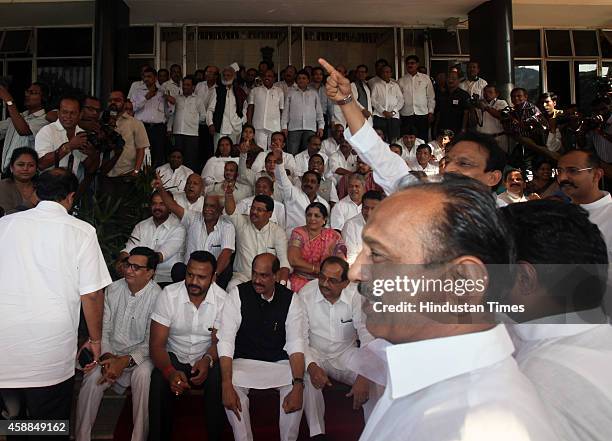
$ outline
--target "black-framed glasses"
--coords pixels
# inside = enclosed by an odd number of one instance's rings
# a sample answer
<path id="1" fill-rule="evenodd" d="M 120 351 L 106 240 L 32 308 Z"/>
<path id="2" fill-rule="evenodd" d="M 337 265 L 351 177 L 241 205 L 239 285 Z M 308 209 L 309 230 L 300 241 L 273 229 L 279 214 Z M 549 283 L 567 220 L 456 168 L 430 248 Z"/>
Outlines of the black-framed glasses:
<path id="1" fill-rule="evenodd" d="M 557 175 L 563 174 L 567 174 L 569 176 L 575 176 L 584 171 L 592 170 L 593 168 L 594 167 L 581 168 L 573 167 L 561 168 L 559 167 L 552 170 Z"/>
<path id="2" fill-rule="evenodd" d="M 145 266 L 140 265 L 128 262 L 129 261 L 125 261 L 124 263 L 123 261 L 123 266 L 126 270 L 129 269 L 133 270 L 134 271 L 138 271 L 142 269 L 147 269 L 147 267 Z"/>

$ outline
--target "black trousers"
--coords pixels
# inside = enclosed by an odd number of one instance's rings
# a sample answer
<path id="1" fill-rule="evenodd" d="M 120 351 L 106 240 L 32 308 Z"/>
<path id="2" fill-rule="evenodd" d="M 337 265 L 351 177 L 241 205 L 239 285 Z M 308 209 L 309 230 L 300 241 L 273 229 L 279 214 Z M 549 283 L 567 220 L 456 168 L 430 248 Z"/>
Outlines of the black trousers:
<path id="1" fill-rule="evenodd" d="M 203 165 L 200 159 L 200 151 L 199 138 L 198 136 L 180 135 L 173 135 L 174 141 L 174 145 L 182 150 L 183 156 L 183 164 L 198 174 L 202 173 Z"/>
<path id="2" fill-rule="evenodd" d="M 401 120 L 401 136 L 405 135 L 410 127 L 413 127 L 416 131 L 416 136 L 426 142 L 429 140 L 429 126 L 428 115 L 412 115 L 410 116 L 400 116 Z"/>
<path id="3" fill-rule="evenodd" d="M 74 376 L 63 382 L 52 386 L 12 389 L 8 389 L 19 393 L 21 404 L 21 412 L 19 418 L 26 420 L 69 420 L 71 415 L 71 407 L 73 398 L 74 384 Z M 57 436 L 30 436 L 7 436 L 7 440 L 23 441 L 27 440 L 46 441 L 60 441 L 69 440 L 69 435 Z M 73 425 L 74 421 L 69 424 Z"/>
<path id="4" fill-rule="evenodd" d="M 165 441 L 171 439 L 174 401 L 180 399 L 171 390 L 167 381 L 159 370 L 156 368 L 152 371 L 149 400 L 149 441 Z M 217 363 L 209 371 L 207 379 L 203 382 L 205 412 L 208 440 L 213 441 L 220 440 L 227 419 L 222 402 L 221 377 L 219 363 Z M 191 371 L 192 367 L 188 364 L 180 363 L 175 354 L 169 353 L 171 362 L 175 369 L 183 372 L 188 379 L 192 376 Z"/>
<path id="5" fill-rule="evenodd" d="M 212 135 L 210 135 L 209 128 L 204 124 L 200 124 L 198 132 L 199 134 L 199 150 L 200 154 L 199 156 L 199 160 L 202 165 L 205 165 L 208 160 L 209 159 L 214 156 L 214 153 L 216 149 L 216 146 L 214 146 L 214 140 Z M 199 173 L 203 170 L 195 170 L 194 171 Z"/>
<path id="6" fill-rule="evenodd" d="M 167 150 L 166 152 L 167 144 L 167 133 L 166 129 L 167 127 L 165 123 L 155 123 L 157 124 L 144 123 L 145 128 L 148 136 L 150 147 L 152 162 L 152 166 L 156 168 L 166 163 Z"/>
<path id="7" fill-rule="evenodd" d="M 400 120 L 396 118 L 386 118 L 375 116 L 373 118 L 373 125 L 374 129 L 378 129 L 382 130 L 388 143 L 392 143 L 396 141 L 400 136 Z"/>

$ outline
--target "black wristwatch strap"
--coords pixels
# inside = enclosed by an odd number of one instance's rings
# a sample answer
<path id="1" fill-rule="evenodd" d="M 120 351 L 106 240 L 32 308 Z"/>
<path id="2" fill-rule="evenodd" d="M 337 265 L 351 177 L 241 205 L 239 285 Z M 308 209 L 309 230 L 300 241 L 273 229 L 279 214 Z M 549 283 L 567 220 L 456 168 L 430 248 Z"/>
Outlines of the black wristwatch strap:
<path id="1" fill-rule="evenodd" d="M 303 387 L 304 385 L 304 379 L 302 378 L 297 377 L 292 379 L 292 385 L 301 384 Z"/>

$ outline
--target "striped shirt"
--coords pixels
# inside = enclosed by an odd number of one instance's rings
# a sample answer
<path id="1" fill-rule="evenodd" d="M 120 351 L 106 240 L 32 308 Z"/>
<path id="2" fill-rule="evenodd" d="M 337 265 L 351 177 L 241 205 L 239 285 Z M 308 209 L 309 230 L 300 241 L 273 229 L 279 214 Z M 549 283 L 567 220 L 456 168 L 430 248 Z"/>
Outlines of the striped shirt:
<path id="1" fill-rule="evenodd" d="M 102 347 L 102 353 L 110 352 L 115 355 L 130 355 L 139 365 L 149 357 L 149 339 L 151 315 L 161 288 L 152 280 L 142 289 L 133 295 L 124 279 L 119 279 L 105 289 Z"/>
<path id="2" fill-rule="evenodd" d="M 598 133 L 594 131 L 590 131 L 587 135 L 587 145 L 595 150 L 602 161 L 608 163 L 612 163 L 612 142 L 611 142 Z M 612 116 L 610 116 L 603 126 L 603 130 L 612 137 Z"/>

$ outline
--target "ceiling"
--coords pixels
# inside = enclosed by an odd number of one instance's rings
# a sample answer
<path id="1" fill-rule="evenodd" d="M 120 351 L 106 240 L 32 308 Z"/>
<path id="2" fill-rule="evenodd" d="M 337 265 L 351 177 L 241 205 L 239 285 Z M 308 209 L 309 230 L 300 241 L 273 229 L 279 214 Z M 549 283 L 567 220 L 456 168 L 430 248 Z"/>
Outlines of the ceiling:
<path id="1" fill-rule="evenodd" d="M 204 0 L 125 0 L 130 7 L 132 24 L 169 23 L 209 23 L 274 24 L 324 24 L 328 25 L 349 24 L 371 25 L 440 26 L 447 18 L 454 17 L 466 19 L 469 11 L 480 4 L 483 0 L 349 0 Z M 612 28 L 612 0 L 513 0 L 514 27 L 571 27 Z M 94 10 L 94 0 L 0 0 L 0 27 L 84 24 L 93 22 Z"/>

